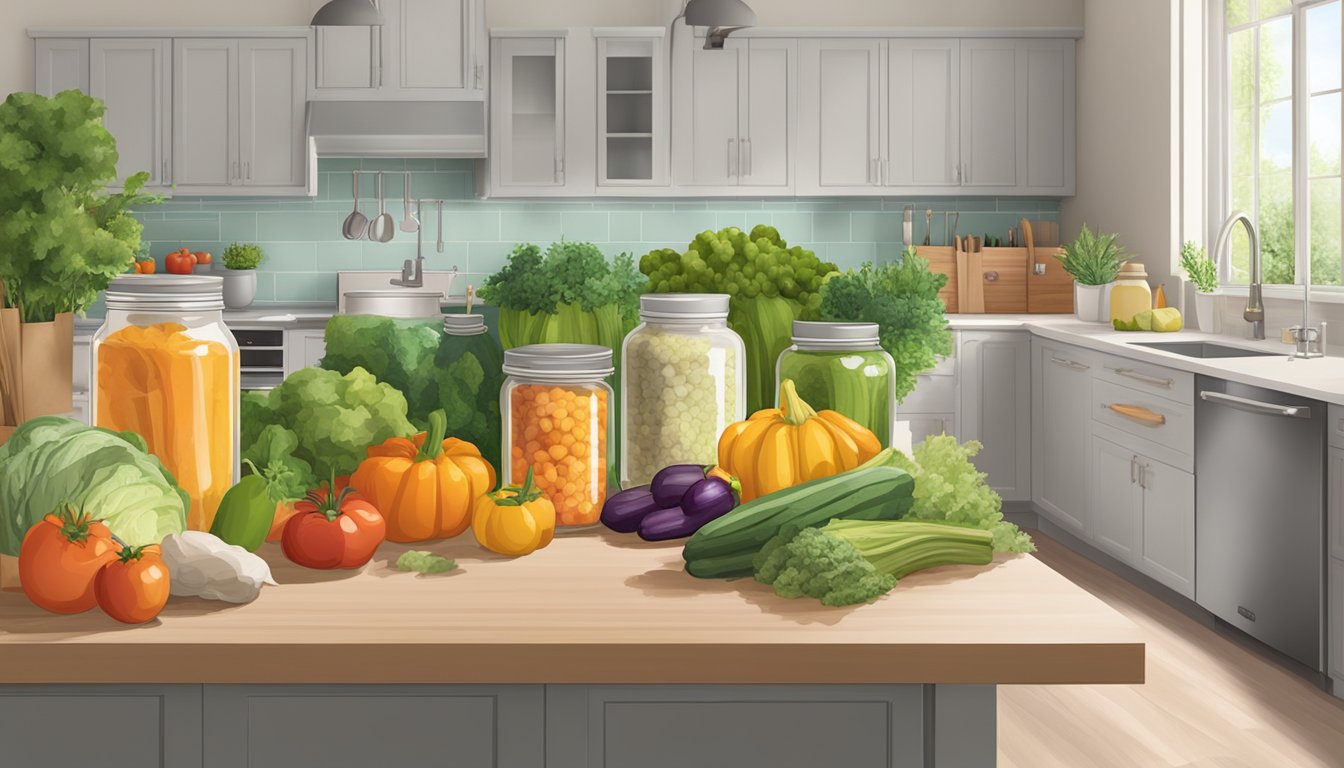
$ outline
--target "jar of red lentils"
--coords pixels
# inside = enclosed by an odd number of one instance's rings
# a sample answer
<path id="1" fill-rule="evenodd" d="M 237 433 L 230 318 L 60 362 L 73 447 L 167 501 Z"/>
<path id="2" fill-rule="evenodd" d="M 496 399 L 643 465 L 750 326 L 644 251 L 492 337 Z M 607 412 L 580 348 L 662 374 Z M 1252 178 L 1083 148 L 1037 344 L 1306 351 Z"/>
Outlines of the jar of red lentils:
<path id="1" fill-rule="evenodd" d="M 614 395 L 604 379 L 613 373 L 612 350 L 604 346 L 576 344 L 536 344 L 505 350 L 503 370 L 507 377 L 501 391 L 501 413 L 503 425 L 503 476 L 515 484 L 522 484 L 529 469 L 533 471 L 534 483 L 555 506 L 558 526 L 585 526 L 597 524 L 607 490 L 610 413 Z"/>

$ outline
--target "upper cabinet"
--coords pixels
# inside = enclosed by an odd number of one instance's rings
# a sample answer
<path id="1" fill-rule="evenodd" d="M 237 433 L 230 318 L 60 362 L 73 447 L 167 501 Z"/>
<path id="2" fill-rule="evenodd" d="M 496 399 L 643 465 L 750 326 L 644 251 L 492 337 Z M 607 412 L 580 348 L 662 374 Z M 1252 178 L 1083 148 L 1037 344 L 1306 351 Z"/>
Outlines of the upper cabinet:
<path id="1" fill-rule="evenodd" d="M 599 193 L 627 193 L 632 189 L 667 186 L 668 172 L 667 52 L 663 45 L 665 30 L 661 28 L 600 28 L 592 30 L 596 43 L 597 149 L 597 185 Z"/>
<path id="2" fill-rule="evenodd" d="M 918 38 L 899 39 L 829 38 L 802 40 L 799 112 L 798 193 L 811 195 L 950 194 L 1068 196 L 1075 190 L 1074 40 L 1070 39 L 1024 39 L 1002 38 L 954 39 Z"/>
<path id="3" fill-rule="evenodd" d="M 90 39 L 89 45 L 88 94 L 104 101 L 106 105 L 104 124 L 117 140 L 118 159 L 115 186 L 121 186 L 129 176 L 144 171 L 149 173 L 147 188 L 164 188 L 171 184 L 171 146 L 172 125 L 171 40 L 146 38 Z"/>
<path id="4" fill-rule="evenodd" d="M 306 133 L 305 117 L 310 31 L 306 28 L 277 28 L 251 31 L 256 37 L 227 36 L 224 30 L 207 32 L 180 30 L 105 30 L 105 36 L 78 37 L 98 30 L 67 30 L 69 36 L 37 36 L 36 91 L 47 95 L 70 88 L 82 90 L 106 102 L 105 125 L 117 141 L 119 157 L 115 188 L 133 173 L 149 172 L 148 190 L 164 194 L 310 196 L 315 193 L 316 164 Z"/>
<path id="5" fill-rule="evenodd" d="M 484 0 L 376 0 L 387 22 L 381 27 L 317 27 L 309 95 L 312 100 L 374 100 L 407 101 L 484 100 L 486 86 Z"/>
<path id="6" fill-rule="evenodd" d="M 562 194 L 565 189 L 565 167 L 568 147 L 565 121 L 567 60 L 566 51 L 566 31 L 558 30 L 544 36 L 519 37 L 503 36 L 493 38 L 491 70 L 493 74 L 491 162 L 492 189 L 499 194 Z"/>
<path id="7" fill-rule="evenodd" d="M 785 39 L 743 38 L 728 40 L 723 50 L 706 50 L 697 44 L 692 52 L 689 77 L 674 82 L 674 182 L 679 186 L 697 187 L 739 195 L 760 189 L 762 194 L 791 188 L 796 111 L 797 42 Z"/>
<path id="8" fill-rule="evenodd" d="M 179 194 L 278 194 L 304 187 L 310 164 L 304 121 L 306 40 L 280 39 L 219 39 L 179 39 L 174 42 L 173 96 L 175 181 Z"/>

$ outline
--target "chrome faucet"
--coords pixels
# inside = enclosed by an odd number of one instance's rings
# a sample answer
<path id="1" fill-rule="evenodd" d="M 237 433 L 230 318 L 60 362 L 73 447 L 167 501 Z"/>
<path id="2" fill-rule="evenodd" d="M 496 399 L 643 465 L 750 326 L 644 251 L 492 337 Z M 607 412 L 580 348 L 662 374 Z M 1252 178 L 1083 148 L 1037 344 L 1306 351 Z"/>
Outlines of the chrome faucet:
<path id="1" fill-rule="evenodd" d="M 417 249 L 415 261 L 408 259 L 404 261 L 400 278 L 389 280 L 391 285 L 410 288 L 419 288 L 424 286 L 424 259 L 422 251 L 423 237 L 423 226 L 417 229 Z M 422 201 L 416 200 L 416 219 L 420 220 L 422 216 Z"/>
<path id="2" fill-rule="evenodd" d="M 1290 327 L 1289 333 L 1295 345 L 1294 357 L 1307 359 L 1324 357 L 1326 349 L 1326 322 L 1322 321 L 1319 328 L 1310 325 L 1310 277 L 1306 275 L 1303 283 L 1304 291 L 1303 300 L 1302 321 L 1301 325 Z"/>
<path id="3" fill-rule="evenodd" d="M 1250 268 L 1250 282 L 1247 303 L 1242 316 L 1251 326 L 1251 339 L 1265 340 L 1265 314 L 1262 295 L 1261 255 L 1257 230 L 1248 215 L 1240 211 L 1234 211 L 1224 223 L 1217 237 L 1213 253 L 1215 259 L 1220 258 L 1224 248 L 1227 244 L 1233 227 L 1239 222 L 1244 224 L 1248 234 L 1251 255 Z"/>

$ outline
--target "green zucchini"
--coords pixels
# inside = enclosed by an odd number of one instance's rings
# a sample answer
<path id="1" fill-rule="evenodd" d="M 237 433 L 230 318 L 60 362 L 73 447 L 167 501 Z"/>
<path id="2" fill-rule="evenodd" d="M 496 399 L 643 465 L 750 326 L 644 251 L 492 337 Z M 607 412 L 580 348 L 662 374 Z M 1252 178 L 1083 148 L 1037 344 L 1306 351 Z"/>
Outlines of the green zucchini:
<path id="1" fill-rule="evenodd" d="M 834 519 L 871 520 L 896 520 L 907 514 L 913 502 L 914 479 L 896 466 L 897 452 L 888 448 L 868 462 L 853 470 L 808 482 L 758 498 L 707 524 L 689 539 L 683 552 L 687 572 L 699 578 L 717 578 L 751 574 L 753 557 L 767 541 L 786 526 L 819 527 Z"/>

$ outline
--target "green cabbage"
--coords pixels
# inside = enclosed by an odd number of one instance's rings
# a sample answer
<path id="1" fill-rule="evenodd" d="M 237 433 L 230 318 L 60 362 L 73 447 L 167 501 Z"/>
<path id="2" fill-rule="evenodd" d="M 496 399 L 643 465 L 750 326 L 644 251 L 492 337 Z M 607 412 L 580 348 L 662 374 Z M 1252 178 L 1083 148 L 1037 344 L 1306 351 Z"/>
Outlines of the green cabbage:
<path id="1" fill-rule="evenodd" d="M 165 535 L 184 531 L 189 498 L 158 459 L 148 452 L 143 439 L 133 433 L 118 433 L 88 426 L 68 418 L 49 416 L 28 420 L 0 449 L 0 553 L 16 556 L 26 532 L 46 515 L 69 504 L 106 523 L 113 534 L 131 547 L 159 543 Z"/>

